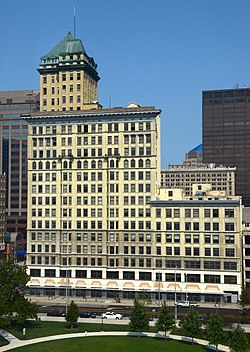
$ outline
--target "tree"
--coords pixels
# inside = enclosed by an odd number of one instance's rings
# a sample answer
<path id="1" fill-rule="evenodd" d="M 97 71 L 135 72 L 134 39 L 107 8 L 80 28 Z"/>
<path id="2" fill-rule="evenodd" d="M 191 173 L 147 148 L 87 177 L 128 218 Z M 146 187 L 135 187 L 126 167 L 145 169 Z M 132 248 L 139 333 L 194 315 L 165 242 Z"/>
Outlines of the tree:
<path id="1" fill-rule="evenodd" d="M 160 310 L 160 314 L 158 319 L 156 323 L 156 327 L 157 331 L 164 331 L 165 337 L 165 341 L 166 339 L 166 335 L 167 331 L 171 330 L 175 323 L 173 316 L 170 312 L 168 307 L 165 301 L 164 301 L 162 306 Z"/>
<path id="2" fill-rule="evenodd" d="M 72 300 L 68 309 L 68 311 L 65 318 L 67 322 L 68 323 L 69 323 L 71 327 L 72 330 L 74 326 L 75 326 L 78 320 L 79 316 L 79 310 L 77 304 L 73 301 Z"/>
<path id="3" fill-rule="evenodd" d="M 218 351 L 218 344 L 222 342 L 224 337 L 225 337 L 223 320 L 222 319 L 220 315 L 216 312 L 210 318 L 207 324 L 207 337 L 210 345 L 214 345 L 216 347 L 216 351 Z"/>
<path id="4" fill-rule="evenodd" d="M 140 337 L 139 331 L 140 332 L 141 332 L 145 330 L 148 330 L 149 324 L 149 317 L 146 309 L 144 304 L 142 303 L 137 299 L 135 299 L 134 302 L 134 306 L 132 310 L 130 319 L 130 323 L 129 325 L 131 330 L 138 332 L 138 337 Z"/>
<path id="5" fill-rule="evenodd" d="M 240 303 L 242 306 L 243 307 L 250 304 L 250 283 L 246 283 L 246 284 L 247 285 L 243 286 L 240 298 Z"/>
<path id="6" fill-rule="evenodd" d="M 183 330 L 186 336 L 188 336 L 192 338 L 192 344 L 194 343 L 193 338 L 199 333 L 201 329 L 201 324 L 199 320 L 197 312 L 195 308 L 191 306 L 189 309 L 187 316 L 181 322 L 181 327 Z"/>
<path id="7" fill-rule="evenodd" d="M 244 352 L 248 351 L 248 349 L 249 345 L 247 336 L 244 329 L 239 325 L 238 325 L 233 329 L 230 341 L 230 350 L 234 352 Z"/>
<path id="8" fill-rule="evenodd" d="M 27 318 L 37 318 L 37 309 L 36 305 L 24 297 L 26 289 L 26 286 L 29 280 L 29 276 L 27 275 L 25 266 L 20 266 L 12 261 L 14 260 L 8 260 L 8 261 L 0 263 L 0 326 L 4 327 L 9 325 L 13 322 L 13 318 L 15 315 L 15 320 L 20 324 L 24 324 Z"/>

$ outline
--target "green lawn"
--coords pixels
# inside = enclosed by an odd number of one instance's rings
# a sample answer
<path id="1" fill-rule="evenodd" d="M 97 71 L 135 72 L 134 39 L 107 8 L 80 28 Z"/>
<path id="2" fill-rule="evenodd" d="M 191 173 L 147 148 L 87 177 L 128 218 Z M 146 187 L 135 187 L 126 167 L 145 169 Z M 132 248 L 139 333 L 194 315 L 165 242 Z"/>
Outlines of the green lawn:
<path id="1" fill-rule="evenodd" d="M 115 351 L 122 352 L 143 352 L 147 351 L 162 352 L 205 352 L 206 349 L 202 346 L 179 342 L 172 340 L 165 341 L 160 339 L 151 338 L 123 337 L 91 337 L 87 338 L 81 338 L 69 339 L 47 342 L 49 343 L 42 343 L 11 350 L 18 352 L 70 352 L 74 351 L 83 352 L 111 352 Z"/>
<path id="2" fill-rule="evenodd" d="M 0 347 L 8 344 L 9 342 L 6 340 L 1 336 L 0 337 Z"/>
<path id="3" fill-rule="evenodd" d="M 85 331 L 92 332 L 97 332 L 102 330 L 102 324 L 84 323 L 78 323 L 78 329 L 71 330 L 70 328 L 66 328 L 66 322 L 41 321 L 39 322 L 31 321 L 27 321 L 25 327 L 26 325 L 26 333 L 24 337 L 22 334 L 22 328 L 15 327 L 6 329 L 15 336 L 20 339 L 30 339 L 37 338 L 45 336 L 49 336 L 68 333 L 85 332 Z M 129 331 L 129 325 L 103 324 L 104 331 Z"/>

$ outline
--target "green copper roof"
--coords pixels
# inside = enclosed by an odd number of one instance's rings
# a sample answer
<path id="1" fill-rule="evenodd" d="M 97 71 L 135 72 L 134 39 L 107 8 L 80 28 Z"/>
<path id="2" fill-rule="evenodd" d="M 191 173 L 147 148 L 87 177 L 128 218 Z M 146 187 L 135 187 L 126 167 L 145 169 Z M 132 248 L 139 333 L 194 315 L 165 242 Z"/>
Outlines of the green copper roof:
<path id="1" fill-rule="evenodd" d="M 86 54 L 86 51 L 80 39 L 76 39 L 72 36 L 71 32 L 69 32 L 66 37 L 53 48 L 48 54 L 43 56 L 41 59 L 53 58 L 57 58 L 57 57 L 69 54 L 84 53 Z"/>

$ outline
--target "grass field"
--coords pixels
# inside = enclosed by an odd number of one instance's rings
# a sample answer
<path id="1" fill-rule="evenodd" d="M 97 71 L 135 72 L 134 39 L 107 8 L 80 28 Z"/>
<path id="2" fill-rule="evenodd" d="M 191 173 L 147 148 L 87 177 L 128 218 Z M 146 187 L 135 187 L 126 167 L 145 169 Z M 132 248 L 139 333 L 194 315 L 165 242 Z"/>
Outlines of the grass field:
<path id="1" fill-rule="evenodd" d="M 8 340 L 7 342 L 1 335 L 0 338 L 0 347 L 5 345 L 8 344 Z"/>
<path id="2" fill-rule="evenodd" d="M 64 322 L 42 321 L 38 322 L 34 321 L 27 321 L 25 327 L 26 325 L 26 333 L 24 337 L 22 334 L 22 328 L 15 327 L 6 329 L 7 330 L 19 339 L 26 339 L 24 340 L 30 339 L 61 334 L 83 332 L 87 331 L 90 332 L 97 332 L 102 330 L 102 324 L 84 323 L 79 323 L 77 329 L 71 330 L 70 328 L 66 328 L 66 323 Z M 129 325 L 103 324 L 104 331 L 129 331 Z"/>
<path id="3" fill-rule="evenodd" d="M 79 338 L 54 341 L 27 346 L 12 350 L 18 352 L 70 352 L 74 351 L 81 352 L 111 352 L 115 351 L 120 352 L 145 352 L 149 351 L 160 352 L 205 352 L 206 350 L 203 346 L 193 345 L 183 342 L 179 342 L 172 340 L 165 341 L 160 339 L 151 338 L 123 337 L 92 337 L 87 338 Z"/>

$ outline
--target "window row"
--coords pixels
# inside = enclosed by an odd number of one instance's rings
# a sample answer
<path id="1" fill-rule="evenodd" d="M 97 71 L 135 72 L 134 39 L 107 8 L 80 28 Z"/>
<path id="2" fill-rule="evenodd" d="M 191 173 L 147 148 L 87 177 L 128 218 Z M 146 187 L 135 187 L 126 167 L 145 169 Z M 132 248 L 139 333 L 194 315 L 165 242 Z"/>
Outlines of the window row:
<path id="1" fill-rule="evenodd" d="M 150 180 L 151 178 L 151 172 L 149 171 L 129 171 L 131 172 L 125 171 L 123 175 L 124 176 L 124 180 L 145 180 L 143 179 Z"/>
<path id="2" fill-rule="evenodd" d="M 136 192 L 141 193 L 145 192 L 146 193 L 150 193 L 151 191 L 151 183 L 147 184 L 139 183 L 141 184 L 124 184 L 123 187 L 123 192 L 126 193 L 134 193 Z"/>
<path id="3" fill-rule="evenodd" d="M 125 133 L 124 138 L 124 144 L 138 144 L 151 143 L 151 134 L 145 134 L 147 135 L 142 134 L 136 135 L 137 134 L 133 134 L 127 135 Z"/>
<path id="4" fill-rule="evenodd" d="M 181 230 L 182 231 L 222 231 L 235 231 L 235 224 L 232 222 L 225 222 L 223 225 L 224 229 L 221 229 L 220 223 L 218 222 L 207 222 L 203 223 L 196 221 L 198 222 L 167 222 L 166 221 L 165 226 L 166 231 L 173 231 L 171 230 L 177 231 Z M 156 222 L 157 230 L 163 230 L 163 226 L 164 224 L 161 222 Z"/>
<path id="5" fill-rule="evenodd" d="M 222 279 L 224 276 L 224 283 L 229 284 L 237 284 L 237 275 L 221 275 L 203 274 L 205 275 L 197 274 L 184 274 L 184 275 L 177 273 L 165 273 L 165 281 L 176 282 L 193 282 L 216 283 L 222 283 Z M 113 279 L 134 280 L 136 279 L 136 275 L 134 271 L 123 271 L 119 273 L 119 271 L 107 271 L 106 275 L 101 271 L 91 271 L 91 276 L 88 278 L 96 278 L 103 279 L 101 278 Z M 103 266 L 102 258 L 96 258 L 76 257 L 76 266 L 85 266 L 89 265 L 94 266 Z M 54 265 L 56 260 L 54 256 L 40 257 L 42 256 L 31 256 L 30 260 L 31 264 L 45 264 L 45 263 Z M 148 280 L 152 281 L 152 272 L 140 272 L 137 279 L 142 280 Z M 138 266 L 150 268 L 152 263 L 151 259 L 145 259 L 139 259 Z M 87 270 L 75 270 L 75 278 L 87 278 Z M 45 269 L 45 277 L 56 277 L 56 269 Z M 60 277 L 68 277 L 72 277 L 72 271 L 63 269 L 60 273 Z M 109 266 L 119 266 L 119 259 L 109 258 Z M 41 269 L 31 269 L 30 274 L 32 276 L 41 276 Z M 163 277 L 162 273 L 157 273 L 156 279 L 162 281 Z M 65 265 L 70 262 L 67 258 L 63 258 L 62 264 Z M 124 266 L 129 266 L 129 258 L 126 258 Z M 133 267 L 135 265 L 134 260 L 132 260 Z M 224 262 L 224 269 L 226 270 L 225 266 L 226 262 Z"/>
<path id="6" fill-rule="evenodd" d="M 183 216 L 186 218 L 199 218 L 203 216 L 206 218 L 218 218 L 223 216 L 227 218 L 234 218 L 235 214 L 235 210 L 233 209 L 215 209 L 207 208 L 201 209 L 197 208 L 191 209 L 185 208 L 184 210 L 184 214 L 181 215 L 181 210 L 177 208 L 175 209 L 165 209 L 157 208 L 156 211 L 156 217 L 160 218 L 161 217 L 174 218 Z"/>
<path id="7" fill-rule="evenodd" d="M 203 237 L 202 242 L 203 240 L 205 244 L 218 244 L 222 242 L 228 244 L 234 244 L 235 242 L 235 235 L 224 235 L 223 233 L 223 241 L 222 239 L 222 235 L 218 234 L 204 234 Z M 181 242 L 190 243 L 200 243 L 201 241 L 201 236 L 198 234 L 185 234 L 184 241 Z M 166 234 L 165 239 L 166 243 L 180 243 L 180 234 Z M 161 234 L 157 234 L 157 241 L 161 243 L 162 239 Z"/>
<path id="8" fill-rule="evenodd" d="M 135 156 L 137 155 L 142 156 L 147 155 L 145 156 L 150 156 L 152 154 L 152 150 L 151 147 L 129 147 L 131 148 L 125 147 L 124 150 L 124 156 Z M 108 148 L 108 156 L 109 154 L 109 149 L 111 148 Z"/>
<path id="9" fill-rule="evenodd" d="M 220 248 L 216 248 L 204 247 L 206 248 L 202 249 L 199 247 L 184 247 L 186 248 L 180 247 L 166 247 L 166 250 L 165 255 L 170 256 L 177 256 L 181 255 L 198 257 L 201 256 L 214 256 L 212 257 L 219 256 L 223 256 L 223 252 L 225 257 L 235 257 L 235 252 L 236 254 L 235 248 L 225 248 L 225 250 Z M 164 254 L 162 250 L 162 247 L 156 247 L 156 254 L 160 255 Z"/>
<path id="10" fill-rule="evenodd" d="M 68 85 L 64 84 L 62 86 L 61 92 L 63 93 L 67 92 L 68 93 L 72 93 L 81 92 L 81 84 L 79 83 L 75 84 L 77 85 L 71 84 Z M 60 90 L 59 87 L 57 87 L 57 91 L 54 86 L 52 86 L 50 91 L 53 96 L 55 93 L 60 94 Z M 43 95 L 47 95 L 48 91 L 47 87 L 43 87 Z"/>
<path id="11" fill-rule="evenodd" d="M 55 137 L 47 137 L 45 138 L 34 138 L 32 139 L 33 143 L 33 147 L 44 147 L 44 146 L 46 147 L 57 146 L 57 138 Z"/>
<path id="12" fill-rule="evenodd" d="M 151 122 L 139 122 L 123 123 L 111 123 L 103 124 L 99 123 L 85 124 L 72 125 L 50 126 L 33 126 L 32 131 L 33 135 L 55 134 L 59 133 L 63 134 L 82 133 L 97 133 L 95 132 L 101 133 L 105 131 L 109 132 L 130 131 L 132 132 L 137 131 L 143 132 L 144 131 L 151 131 Z M 149 136 L 145 138 L 150 138 Z"/>

